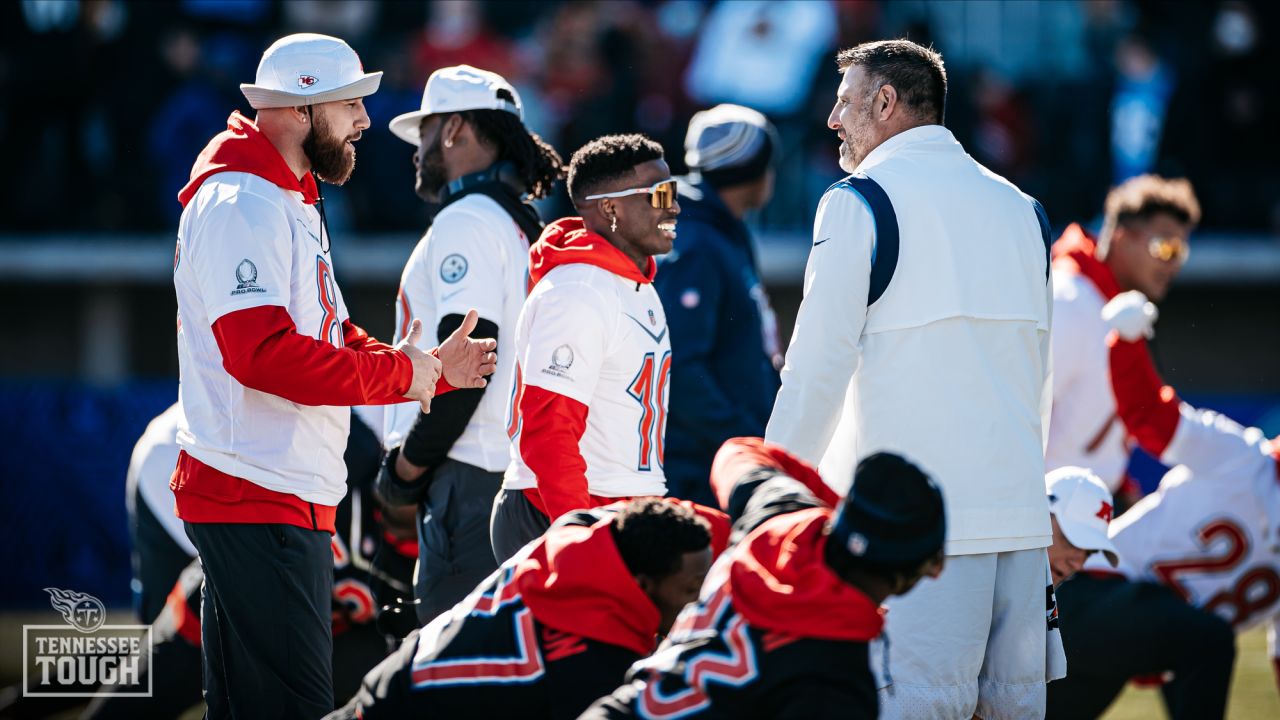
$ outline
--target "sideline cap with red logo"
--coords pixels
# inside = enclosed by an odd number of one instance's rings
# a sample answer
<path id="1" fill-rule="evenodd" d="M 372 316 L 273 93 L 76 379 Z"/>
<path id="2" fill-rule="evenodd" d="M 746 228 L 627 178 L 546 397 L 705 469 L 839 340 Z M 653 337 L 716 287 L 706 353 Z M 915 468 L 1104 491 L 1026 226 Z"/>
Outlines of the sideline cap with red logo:
<path id="1" fill-rule="evenodd" d="M 318 34 L 300 33 L 286 36 L 273 43 L 264 53 L 257 70 L 255 83 L 240 84 L 241 91 L 254 109 L 300 106 L 366 97 L 377 91 L 383 72 L 365 73 L 356 52 L 342 39 Z"/>
<path id="2" fill-rule="evenodd" d="M 425 86 L 420 109 L 397 116 L 389 124 L 391 132 L 401 139 L 415 146 L 419 145 L 419 130 L 421 119 L 431 114 L 450 113 L 472 110 L 496 110 L 509 112 L 523 120 L 523 106 L 519 95 L 513 86 L 499 74 L 466 65 L 458 65 L 439 69 L 431 74 Z"/>
<path id="3" fill-rule="evenodd" d="M 1050 509 L 1067 540 L 1079 549 L 1103 552 L 1112 567 L 1118 566 L 1117 550 L 1108 537 L 1108 525 L 1111 519 L 1114 505 L 1112 495 L 1102 481 L 1090 471 L 1082 467 L 1067 466 L 1056 469 L 1045 476 Z"/>

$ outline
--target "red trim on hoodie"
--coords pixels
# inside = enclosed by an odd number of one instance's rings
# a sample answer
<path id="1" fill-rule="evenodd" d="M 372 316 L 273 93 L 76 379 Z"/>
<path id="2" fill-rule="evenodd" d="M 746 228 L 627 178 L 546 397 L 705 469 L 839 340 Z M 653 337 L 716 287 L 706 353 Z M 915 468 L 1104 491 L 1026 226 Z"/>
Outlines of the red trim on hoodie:
<path id="1" fill-rule="evenodd" d="M 1110 379 L 1117 406 L 1117 412 L 1130 435 L 1134 437 L 1144 450 L 1159 459 L 1172 440 L 1180 419 L 1179 400 L 1173 388 L 1163 385 L 1150 357 L 1145 340 L 1130 342 L 1123 341 L 1113 329 L 1108 335 L 1106 341 L 1110 351 Z"/>
<path id="2" fill-rule="evenodd" d="M 200 618 L 187 602 L 187 598 L 180 580 L 171 591 L 166 600 L 166 607 L 173 615 L 175 619 L 175 629 L 179 636 L 194 647 L 200 648 L 202 644 Z"/>
<path id="3" fill-rule="evenodd" d="M 336 534 L 336 507 L 310 503 L 294 495 L 270 490 L 254 483 L 222 472 L 181 451 L 169 485 L 175 496 L 175 514 L 186 522 L 197 523 L 261 524 L 284 524 Z"/>
<path id="4" fill-rule="evenodd" d="M 1090 280 L 1103 296 L 1105 301 L 1111 299 L 1121 292 L 1118 282 L 1109 267 L 1096 256 L 1097 249 L 1095 241 L 1079 224 L 1072 223 L 1052 246 L 1053 266 L 1058 269 L 1083 275 Z"/>
<path id="5" fill-rule="evenodd" d="M 840 496 L 825 483 L 814 468 L 781 447 L 757 437 L 740 437 L 727 440 L 716 454 L 712 466 L 710 480 L 713 490 L 722 509 L 727 507 L 734 488 L 740 479 L 749 472 L 760 467 L 773 468 L 800 482 L 815 495 L 817 499 L 829 508 L 835 508 L 841 500 Z"/>
<path id="6" fill-rule="evenodd" d="M 632 260 L 602 236 L 588 230 L 582 217 L 566 217 L 549 224 L 544 230 L 540 238 L 530 247 L 529 282 L 530 291 L 549 271 L 561 265 L 582 263 L 594 265 L 626 279 L 641 283 L 651 283 L 656 273 L 656 260 L 652 257 L 648 257 L 646 270 L 642 273 Z"/>
<path id="7" fill-rule="evenodd" d="M 371 338 L 348 320 L 343 323 L 344 337 L 359 343 L 356 348 L 337 348 L 327 342 L 299 334 L 286 309 L 280 306 L 264 305 L 231 312 L 214 321 L 212 328 L 227 372 L 244 386 L 301 404 L 345 406 L 368 404 L 390 404 L 402 402 L 412 382 L 413 368 L 407 355 Z"/>
<path id="8" fill-rule="evenodd" d="M 192 168 L 189 181 L 178 194 L 178 201 L 185 208 L 208 177 L 221 172 L 243 172 L 253 174 L 271 182 L 284 189 L 301 193 L 306 204 L 315 204 L 320 195 L 314 177 L 306 172 L 302 178 L 297 177 L 277 149 L 252 121 L 235 111 L 227 119 L 227 129 L 215 136 L 198 156 Z"/>
<path id="9" fill-rule="evenodd" d="M 612 515 L 590 526 L 568 525 L 551 529 L 516 569 L 512 582 L 518 589 L 524 602 L 538 622 L 554 629 L 625 648 L 644 657 L 653 651 L 660 620 L 659 610 L 638 585 L 623 561 L 611 534 Z"/>
<path id="10" fill-rule="evenodd" d="M 800 637 L 844 641 L 868 641 L 880 635 L 884 622 L 883 611 L 864 594 L 838 578 L 825 563 L 824 549 L 828 536 L 826 529 L 833 512 L 825 508 L 812 508 L 775 516 L 755 529 L 734 548 L 728 581 L 734 607 L 753 627 Z"/>

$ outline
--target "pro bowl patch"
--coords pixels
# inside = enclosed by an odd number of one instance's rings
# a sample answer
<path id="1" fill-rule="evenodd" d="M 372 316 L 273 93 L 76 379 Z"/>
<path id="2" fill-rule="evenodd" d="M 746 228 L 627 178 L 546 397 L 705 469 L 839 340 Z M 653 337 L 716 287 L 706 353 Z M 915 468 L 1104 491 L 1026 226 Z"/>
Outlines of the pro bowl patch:
<path id="1" fill-rule="evenodd" d="M 457 253 L 446 256 L 443 260 L 440 267 L 440 276 L 443 281 L 450 284 L 456 283 L 464 278 L 468 270 L 468 263 L 465 257 Z"/>

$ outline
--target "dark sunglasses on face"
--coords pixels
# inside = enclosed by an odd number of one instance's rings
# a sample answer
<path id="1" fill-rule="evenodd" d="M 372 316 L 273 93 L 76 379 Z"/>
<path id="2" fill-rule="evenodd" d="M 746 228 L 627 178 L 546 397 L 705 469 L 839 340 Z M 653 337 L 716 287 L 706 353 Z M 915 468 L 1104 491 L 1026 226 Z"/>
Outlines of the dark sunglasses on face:
<path id="1" fill-rule="evenodd" d="M 655 183 L 652 187 L 628 189 L 614 192 L 597 194 L 586 196 L 584 200 L 591 200 L 622 197 L 637 194 L 650 194 L 650 205 L 656 209 L 670 209 L 674 203 L 676 192 L 676 181 L 672 178 Z"/>

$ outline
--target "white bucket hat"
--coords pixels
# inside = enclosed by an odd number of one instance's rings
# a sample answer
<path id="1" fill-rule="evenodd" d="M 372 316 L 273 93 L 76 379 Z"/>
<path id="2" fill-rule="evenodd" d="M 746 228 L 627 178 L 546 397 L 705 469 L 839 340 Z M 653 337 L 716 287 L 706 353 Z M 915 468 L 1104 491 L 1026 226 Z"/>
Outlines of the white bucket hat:
<path id="1" fill-rule="evenodd" d="M 327 102 L 365 97 L 377 91 L 383 72 L 365 73 L 356 52 L 342 39 L 319 34 L 301 33 L 286 36 L 273 43 L 264 53 L 257 70 L 255 83 L 240 84 L 241 91 L 254 109 L 313 105 Z"/>
<path id="2" fill-rule="evenodd" d="M 399 115 L 390 122 L 389 128 L 397 137 L 415 146 L 419 145 L 419 127 L 422 118 L 432 114 L 459 112 L 469 110 L 497 110 L 509 112 L 523 120 L 523 106 L 519 95 L 513 86 L 500 75 L 467 65 L 459 65 L 439 69 L 432 73 L 425 86 L 420 110 Z M 506 91 L 511 99 L 500 96 L 500 91 Z"/>
<path id="3" fill-rule="evenodd" d="M 1056 517 L 1060 528 L 1070 543 L 1080 549 L 1103 552 L 1112 567 L 1118 566 L 1117 550 L 1108 537 L 1108 525 L 1111 519 L 1114 506 L 1112 496 L 1104 483 L 1090 471 L 1082 467 L 1065 466 L 1051 472 L 1045 477 L 1051 513 Z"/>

